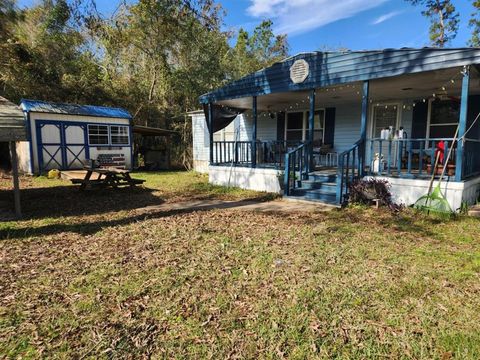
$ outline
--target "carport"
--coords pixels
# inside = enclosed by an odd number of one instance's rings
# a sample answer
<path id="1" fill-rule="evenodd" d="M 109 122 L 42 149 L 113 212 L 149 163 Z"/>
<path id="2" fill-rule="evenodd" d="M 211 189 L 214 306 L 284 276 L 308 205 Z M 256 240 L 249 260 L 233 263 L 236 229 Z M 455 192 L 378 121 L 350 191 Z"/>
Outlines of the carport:
<path id="1" fill-rule="evenodd" d="M 19 107 L 6 99 L 0 96 L 0 143 L 7 143 L 10 151 L 10 157 L 13 182 L 14 195 L 15 213 L 17 217 L 21 216 L 20 193 L 18 171 L 18 162 L 16 146 L 16 141 L 27 141 L 27 137 L 24 117 L 23 113 Z"/>

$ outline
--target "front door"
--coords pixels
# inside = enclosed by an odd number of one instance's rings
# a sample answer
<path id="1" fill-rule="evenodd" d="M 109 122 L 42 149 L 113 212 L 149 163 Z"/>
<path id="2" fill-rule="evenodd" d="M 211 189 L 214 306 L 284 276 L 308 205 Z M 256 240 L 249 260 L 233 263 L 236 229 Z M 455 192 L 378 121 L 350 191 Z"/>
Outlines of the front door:
<path id="1" fill-rule="evenodd" d="M 56 121 L 36 121 L 36 127 L 39 167 L 39 172 L 43 172 L 52 169 L 58 169 L 62 170 L 73 169 L 81 169 L 85 160 L 89 158 L 88 153 L 86 124 L 73 123 Z"/>
<path id="2" fill-rule="evenodd" d="M 399 129 L 399 104 L 379 104 L 373 106 L 372 113 L 371 138 L 374 139 L 379 139 L 387 134 L 382 134 L 383 130 L 391 129 L 390 138 L 393 138 L 395 131 Z M 396 166 L 398 156 L 396 155 L 399 150 L 399 144 L 396 142 L 392 144 L 386 138 L 384 142 L 377 142 L 374 148 L 372 149 L 368 147 L 367 151 L 374 152 L 367 157 L 373 160 L 377 154 L 382 158 L 386 159 L 390 157 L 392 162 L 390 166 Z"/>

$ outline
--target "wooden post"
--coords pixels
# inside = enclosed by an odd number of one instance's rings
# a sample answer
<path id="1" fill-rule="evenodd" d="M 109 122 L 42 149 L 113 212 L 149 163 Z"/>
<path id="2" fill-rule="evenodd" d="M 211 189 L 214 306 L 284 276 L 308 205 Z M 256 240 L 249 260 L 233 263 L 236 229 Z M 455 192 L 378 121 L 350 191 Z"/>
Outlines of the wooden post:
<path id="1" fill-rule="evenodd" d="M 16 149 L 16 142 L 12 141 L 10 143 L 11 156 L 12 166 L 13 183 L 14 191 L 14 195 L 15 213 L 17 218 L 19 218 L 23 215 L 21 214 L 20 191 L 19 182 L 18 165 L 18 161 Z"/>
<path id="2" fill-rule="evenodd" d="M 213 146 L 213 104 L 209 102 L 208 107 L 208 119 L 209 139 L 209 161 L 210 165 L 213 165 L 214 158 L 213 155 L 214 151 Z"/>
<path id="3" fill-rule="evenodd" d="M 362 91 L 362 107 L 361 122 L 361 126 L 360 137 L 363 142 L 360 147 L 359 156 L 359 160 L 361 173 L 359 174 L 360 178 L 364 176 L 365 166 L 366 140 L 367 138 L 367 123 L 368 119 L 369 97 L 369 81 L 364 81 Z"/>
<path id="4" fill-rule="evenodd" d="M 469 88 L 470 82 L 470 66 L 465 66 L 463 71 L 463 75 L 461 97 L 461 103 L 459 120 L 458 131 L 458 139 L 457 147 L 456 162 L 455 181 L 460 182 L 463 178 L 464 145 L 465 143 L 463 136 L 465 135 L 467 123 L 468 109 Z"/>
<path id="5" fill-rule="evenodd" d="M 253 96 L 252 108 L 253 116 L 252 137 L 252 156 L 251 167 L 254 168 L 256 167 L 257 146 L 257 97 Z"/>
<path id="6" fill-rule="evenodd" d="M 308 166 L 308 172 L 311 172 L 314 167 L 313 149 L 314 133 L 314 128 L 315 106 L 315 89 L 312 89 L 310 95 L 310 101 L 309 124 L 309 134 L 308 139 L 309 143 L 308 150 L 308 159 L 309 157 Z"/>

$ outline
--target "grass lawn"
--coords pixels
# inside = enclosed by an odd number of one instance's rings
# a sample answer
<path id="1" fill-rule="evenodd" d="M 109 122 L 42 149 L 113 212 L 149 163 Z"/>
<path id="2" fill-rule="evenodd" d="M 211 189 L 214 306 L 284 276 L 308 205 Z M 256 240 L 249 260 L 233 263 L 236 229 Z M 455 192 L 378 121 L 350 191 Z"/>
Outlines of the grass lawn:
<path id="1" fill-rule="evenodd" d="M 81 193 L 63 181 L 41 179 L 23 179 L 25 220 L 0 223 L 0 357 L 23 358 L 136 358 L 150 355 L 155 358 L 293 358 L 352 358 L 479 359 L 480 352 L 480 220 L 466 217 L 448 221 L 430 218 L 408 211 L 395 215 L 385 211 L 361 208 L 315 213 L 259 213 L 235 210 L 217 210 L 193 212 L 138 214 L 133 209 L 148 205 L 194 198 L 245 199 L 266 196 L 258 193 L 210 186 L 204 176 L 193 173 L 136 174 L 147 180 L 145 189 Z M 0 190 L 0 196 L 6 197 L 6 190 Z M 2 182 L 1 189 L 11 184 Z"/>

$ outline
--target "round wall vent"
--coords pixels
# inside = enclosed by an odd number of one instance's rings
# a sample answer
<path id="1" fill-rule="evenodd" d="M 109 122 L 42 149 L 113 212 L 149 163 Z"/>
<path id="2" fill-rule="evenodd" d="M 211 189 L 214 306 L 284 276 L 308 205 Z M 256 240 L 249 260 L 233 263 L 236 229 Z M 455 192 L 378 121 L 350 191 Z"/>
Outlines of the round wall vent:
<path id="1" fill-rule="evenodd" d="M 305 81 L 309 74 L 309 65 L 305 60 L 301 59 L 295 61 L 290 68 L 290 77 L 293 83 L 297 84 Z"/>

